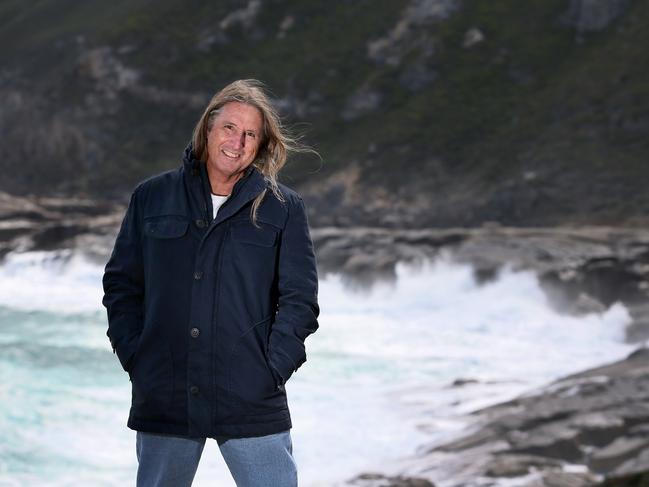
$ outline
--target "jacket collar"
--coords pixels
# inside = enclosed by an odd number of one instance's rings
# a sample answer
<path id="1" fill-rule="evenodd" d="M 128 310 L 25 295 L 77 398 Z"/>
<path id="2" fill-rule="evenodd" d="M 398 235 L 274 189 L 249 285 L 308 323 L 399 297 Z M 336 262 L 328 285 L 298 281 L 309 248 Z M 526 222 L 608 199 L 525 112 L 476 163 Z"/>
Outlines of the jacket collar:
<path id="1" fill-rule="evenodd" d="M 221 209 L 213 223 L 215 225 L 225 220 L 233 215 L 249 202 L 258 196 L 266 187 L 266 182 L 262 173 L 251 164 L 244 172 L 243 176 L 235 183 L 231 195 Z M 194 176 L 200 175 L 204 193 L 204 197 L 210 201 L 206 201 L 207 207 L 211 209 L 210 186 L 205 163 L 196 158 L 192 146 L 191 141 L 185 149 L 183 158 L 184 170 Z"/>
<path id="2" fill-rule="evenodd" d="M 237 181 L 234 186 L 231 195 L 222 206 L 212 224 L 216 225 L 232 216 L 248 203 L 253 200 L 265 189 L 266 185 L 264 177 L 255 167 L 251 165 L 244 171 L 244 176 Z"/>

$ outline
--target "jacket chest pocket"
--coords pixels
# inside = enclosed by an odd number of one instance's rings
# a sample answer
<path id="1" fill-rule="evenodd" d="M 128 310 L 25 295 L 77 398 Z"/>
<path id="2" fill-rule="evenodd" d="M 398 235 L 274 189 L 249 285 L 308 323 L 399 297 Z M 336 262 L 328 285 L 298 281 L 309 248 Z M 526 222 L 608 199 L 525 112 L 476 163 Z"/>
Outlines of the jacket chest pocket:
<path id="1" fill-rule="evenodd" d="M 245 276 L 251 282 L 255 282 L 262 288 L 270 289 L 271 284 L 274 277 L 280 239 L 280 231 L 271 225 L 259 222 L 260 228 L 255 228 L 250 221 L 236 221 L 229 227 L 229 236 L 227 248 L 223 265 L 230 268 L 234 275 Z"/>
<path id="2" fill-rule="evenodd" d="M 189 221 L 183 217 L 166 216 L 154 217 L 145 218 L 143 226 L 143 237 L 144 259 L 152 263 L 165 263 L 166 267 L 178 265 L 185 255 L 189 255 L 190 246 L 191 246 L 188 229 L 189 225 Z"/>
<path id="3" fill-rule="evenodd" d="M 242 221 L 234 223 L 231 227 L 230 232 L 233 243 L 260 247 L 273 247 L 276 245 L 278 236 L 278 230 L 267 224 L 260 223 L 260 228 L 255 227 L 249 222 Z"/>
<path id="4" fill-rule="evenodd" d="M 189 222 L 185 219 L 179 217 L 165 216 L 160 217 L 150 217 L 145 219 L 144 224 L 144 233 L 146 237 L 157 239 L 173 239 L 183 237 L 187 232 Z"/>

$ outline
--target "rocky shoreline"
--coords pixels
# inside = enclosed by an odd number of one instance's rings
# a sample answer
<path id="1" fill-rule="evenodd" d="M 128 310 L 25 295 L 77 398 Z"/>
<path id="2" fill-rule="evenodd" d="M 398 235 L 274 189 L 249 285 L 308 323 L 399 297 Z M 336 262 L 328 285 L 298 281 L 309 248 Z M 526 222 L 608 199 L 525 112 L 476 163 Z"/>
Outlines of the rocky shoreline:
<path id="1" fill-rule="evenodd" d="M 469 428 L 463 436 L 445 444 L 429 445 L 426 450 L 397 464 L 399 474 L 365 473 L 349 480 L 348 485 L 365 487 L 484 486 L 553 486 L 560 487 L 646 485 L 649 468 L 649 353 L 641 344 L 649 338 L 649 231 L 640 228 L 602 227 L 556 228 L 511 228 L 489 225 L 478 228 L 461 228 L 406 230 L 379 228 L 314 228 L 312 233 L 321 275 L 334 271 L 343 275 L 349 286 L 370 286 L 378 280 L 395 279 L 398 263 L 422 263 L 443 255 L 472 266 L 478 283 L 495 279 L 502 268 L 535 271 L 552 305 L 564 313 L 577 314 L 604 311 L 615 302 L 624 302 L 633 320 L 626 332 L 626 340 L 640 348 L 624 360 L 574 374 L 505 402 L 474 411 L 466 417 Z M 0 193 L 0 260 L 10 252 L 75 249 L 100 262 L 106 259 L 124 212 L 123 206 L 78 199 L 36 199 L 18 198 Z M 470 381 L 453 387 L 472 387 Z"/>
<path id="2" fill-rule="evenodd" d="M 450 442 L 428 446 L 424 452 L 401 462 L 399 475 L 387 476 L 376 473 L 363 474 L 350 481 L 350 485 L 369 487 L 434 486 L 440 487 L 465 486 L 569 487 L 646 485 L 649 463 L 649 350 L 641 347 L 623 360 L 567 376 L 536 390 L 530 391 L 511 400 L 471 412 L 467 434 Z"/>

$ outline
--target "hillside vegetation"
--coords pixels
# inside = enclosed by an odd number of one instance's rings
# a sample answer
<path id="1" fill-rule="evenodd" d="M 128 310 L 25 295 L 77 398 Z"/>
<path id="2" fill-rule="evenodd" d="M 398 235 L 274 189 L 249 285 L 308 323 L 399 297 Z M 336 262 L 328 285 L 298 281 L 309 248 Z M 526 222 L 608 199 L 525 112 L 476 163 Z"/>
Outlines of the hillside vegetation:
<path id="1" fill-rule="evenodd" d="M 352 2 L 324 2 L 316 0 L 182 1 L 112 0 L 44 0 L 29 2 L 6 0 L 0 5 L 0 166 L 0 190 L 24 194 L 78 194 L 100 199 L 124 199 L 137 181 L 156 172 L 176 167 L 194 124 L 212 94 L 230 80 L 252 77 L 266 82 L 287 120 L 323 158 L 295 158 L 286 170 L 284 181 L 304 192 L 316 225 L 472 226 L 494 221 L 510 225 L 607 224 L 644 224 L 649 206 L 649 192 L 643 190 L 649 175 L 649 65 L 647 61 L 649 2 L 642 0 L 356 0 Z"/>

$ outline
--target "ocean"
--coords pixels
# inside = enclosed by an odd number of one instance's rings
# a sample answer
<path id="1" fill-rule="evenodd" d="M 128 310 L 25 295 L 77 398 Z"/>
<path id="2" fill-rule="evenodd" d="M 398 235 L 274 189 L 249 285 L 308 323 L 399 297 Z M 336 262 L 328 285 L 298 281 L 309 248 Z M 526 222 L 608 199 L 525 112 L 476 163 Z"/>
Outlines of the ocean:
<path id="1" fill-rule="evenodd" d="M 624 327 L 631 321 L 624 305 L 616 304 L 603 313 L 576 317 L 559 314 L 551 308 L 533 272 L 504 269 L 491 281 L 479 285 L 470 266 L 456 263 L 448 253 L 418 267 L 398 264 L 395 282 L 377 282 L 370 288 L 351 287 L 338 273 L 320 276 L 320 329 L 307 339 L 307 361 L 286 385 L 293 422 L 292 436 L 301 487 L 335 486 L 361 472 L 388 472 L 395 461 L 461 432 L 466 425 L 464 413 L 509 398 L 561 376 L 626 356 L 634 347 L 624 343 Z M 135 433 L 126 427 L 130 397 L 129 381 L 111 350 L 106 334 L 106 316 L 101 304 L 103 264 L 84 257 L 81 251 L 11 253 L 0 266 L 0 486 L 133 486 L 136 468 Z M 208 442 L 196 477 L 195 486 L 235 486 L 213 440 Z M 452 386 L 457 379 L 468 381 L 462 386 Z"/>

